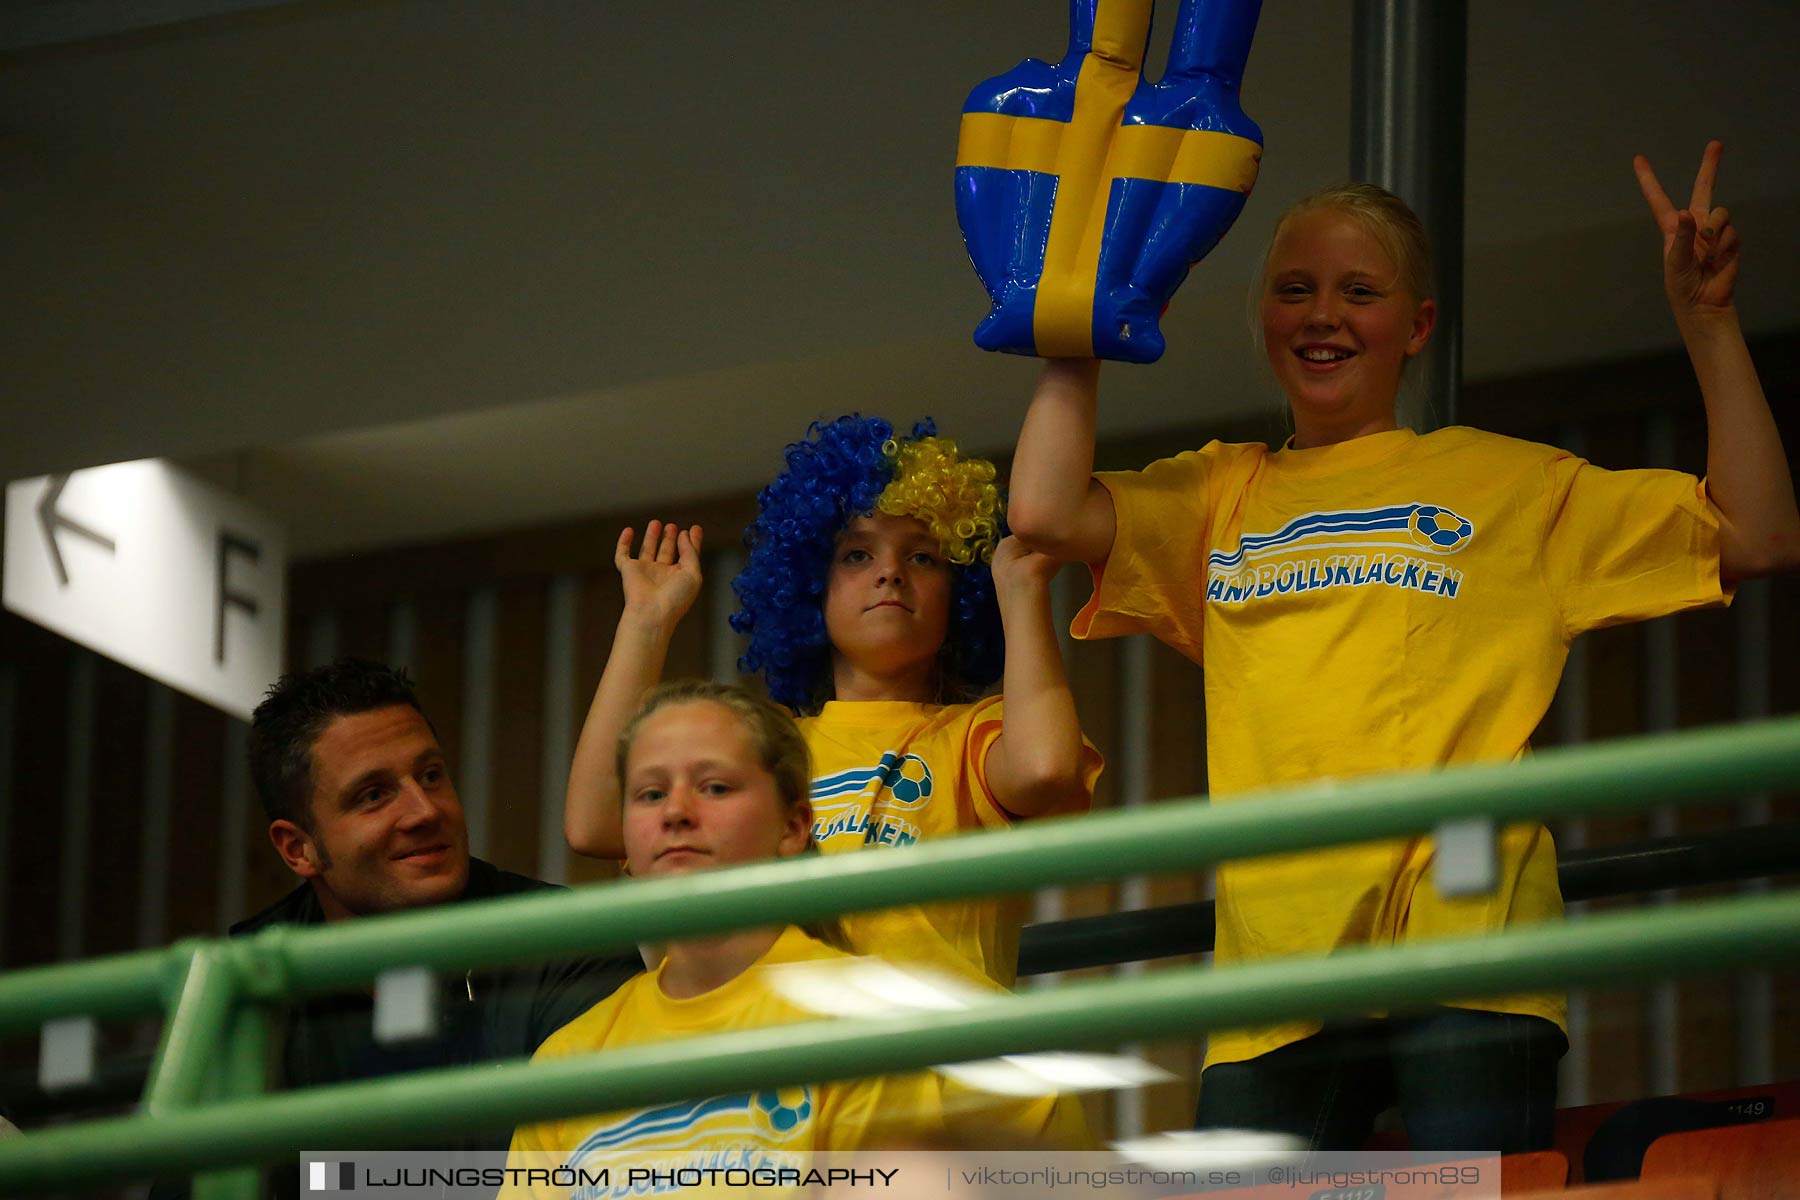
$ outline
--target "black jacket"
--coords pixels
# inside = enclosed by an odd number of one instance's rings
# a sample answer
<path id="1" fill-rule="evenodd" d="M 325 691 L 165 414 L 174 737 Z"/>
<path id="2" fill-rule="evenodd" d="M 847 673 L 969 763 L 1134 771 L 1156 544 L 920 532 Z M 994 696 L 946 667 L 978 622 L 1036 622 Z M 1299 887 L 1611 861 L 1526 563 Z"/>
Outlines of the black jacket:
<path id="1" fill-rule="evenodd" d="M 438 1036 L 392 1047 L 377 1044 L 372 1037 L 372 998 L 367 994 L 313 997 L 287 1008 L 277 1026 L 280 1052 L 273 1088 L 300 1088 L 442 1067 L 531 1056 L 545 1038 L 602 1000 L 642 968 L 634 956 L 499 968 L 441 980 Z M 275 925 L 319 925 L 325 918 L 310 885 L 303 884 L 271 907 L 231 927 L 232 936 L 249 935 Z M 471 858 L 469 882 L 460 902 L 521 894 L 555 887 Z M 420 1147 L 435 1150 L 506 1150 L 512 1129 L 505 1125 L 478 1135 L 431 1139 Z M 272 1172 L 272 1193 L 280 1197 L 298 1194 L 297 1168 Z M 175 1200 L 187 1191 L 157 1187 L 152 1200 Z"/>

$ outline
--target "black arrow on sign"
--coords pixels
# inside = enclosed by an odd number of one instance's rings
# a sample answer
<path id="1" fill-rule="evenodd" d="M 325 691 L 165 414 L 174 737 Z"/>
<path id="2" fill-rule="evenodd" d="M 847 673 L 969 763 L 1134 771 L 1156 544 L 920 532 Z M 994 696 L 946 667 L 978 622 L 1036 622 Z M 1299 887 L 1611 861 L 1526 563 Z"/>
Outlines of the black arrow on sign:
<path id="1" fill-rule="evenodd" d="M 63 529 L 95 542 L 109 554 L 116 553 L 116 545 L 113 539 L 56 511 L 56 504 L 70 477 L 70 473 L 52 475 L 50 485 L 37 507 L 37 512 L 61 586 L 67 586 L 70 580 L 57 540 L 58 529 Z"/>

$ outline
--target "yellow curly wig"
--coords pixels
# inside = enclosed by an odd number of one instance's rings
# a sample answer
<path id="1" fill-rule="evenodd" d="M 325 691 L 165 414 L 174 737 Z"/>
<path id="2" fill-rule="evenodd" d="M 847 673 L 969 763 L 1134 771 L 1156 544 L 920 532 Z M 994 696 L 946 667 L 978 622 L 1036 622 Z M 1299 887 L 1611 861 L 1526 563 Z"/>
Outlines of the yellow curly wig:
<path id="1" fill-rule="evenodd" d="M 1002 504 L 995 480 L 996 468 L 986 460 L 961 457 L 953 440 L 939 435 L 913 439 L 890 439 L 883 444 L 883 452 L 894 464 L 894 477 L 878 498 L 876 508 L 885 514 L 919 519 L 927 526 L 949 561 L 961 565 L 990 562 L 1001 533 Z"/>

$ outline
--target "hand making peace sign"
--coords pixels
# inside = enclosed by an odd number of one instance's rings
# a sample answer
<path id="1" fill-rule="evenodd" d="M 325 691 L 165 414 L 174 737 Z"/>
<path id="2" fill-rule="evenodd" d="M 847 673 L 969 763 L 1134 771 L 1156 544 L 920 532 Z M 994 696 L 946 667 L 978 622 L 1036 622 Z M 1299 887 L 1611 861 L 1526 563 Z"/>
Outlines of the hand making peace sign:
<path id="1" fill-rule="evenodd" d="M 1723 145 L 1715 140 L 1707 144 L 1687 208 L 1677 210 L 1667 196 L 1644 155 L 1634 157 L 1634 168 L 1642 192 L 1664 237 L 1664 286 L 1677 318 L 1730 309 L 1739 261 L 1740 239 L 1725 207 L 1713 207 L 1712 196 Z"/>
<path id="2" fill-rule="evenodd" d="M 1260 163 L 1262 134 L 1242 109 L 1239 94 L 1260 0 L 1180 0 L 1166 73 L 1152 84 L 1142 72 L 1153 0 L 1071 0 L 1069 49 L 1056 64 L 1032 59 L 975 87 L 964 104 L 957 154 L 957 214 L 972 262 L 993 304 L 974 337 L 983 349 L 1058 357 L 1102 357 L 1135 362 L 1154 362 L 1165 349 L 1159 317 L 1192 264 L 1209 252 L 1240 213 Z"/>

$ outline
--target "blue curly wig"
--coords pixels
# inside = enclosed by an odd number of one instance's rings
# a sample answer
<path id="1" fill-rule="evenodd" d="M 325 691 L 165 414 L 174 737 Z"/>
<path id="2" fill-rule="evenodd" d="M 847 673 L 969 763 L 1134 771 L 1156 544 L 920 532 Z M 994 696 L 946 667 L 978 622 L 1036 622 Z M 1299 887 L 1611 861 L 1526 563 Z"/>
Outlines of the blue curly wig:
<path id="1" fill-rule="evenodd" d="M 763 675 L 771 697 L 799 713 L 814 713 L 831 695 L 831 651 L 823 614 L 823 602 L 837 538 L 852 519 L 878 511 L 920 518 L 938 536 L 952 572 L 951 611 L 946 641 L 939 653 L 940 700 L 955 702 L 974 698 L 1001 676 L 1005 648 L 988 560 L 1006 530 L 991 463 L 961 457 L 929 419 L 916 423 L 909 438 L 897 438 L 889 421 L 849 414 L 828 423 L 813 422 L 805 438 L 785 447 L 786 469 L 758 494 L 759 514 L 745 535 L 749 561 L 731 583 L 741 607 L 729 620 L 733 629 L 751 639 L 739 668 Z"/>

